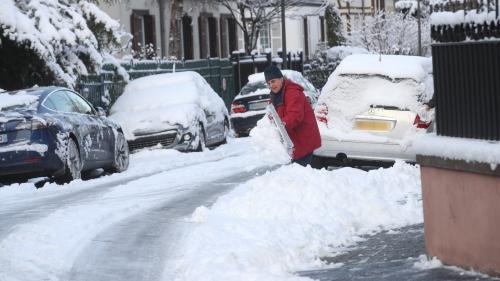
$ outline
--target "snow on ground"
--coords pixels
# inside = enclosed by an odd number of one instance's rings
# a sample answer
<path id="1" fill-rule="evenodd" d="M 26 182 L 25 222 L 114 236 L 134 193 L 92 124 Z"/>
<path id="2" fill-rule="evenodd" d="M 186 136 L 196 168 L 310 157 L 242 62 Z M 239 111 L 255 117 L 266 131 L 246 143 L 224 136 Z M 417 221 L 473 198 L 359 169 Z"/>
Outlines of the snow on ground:
<path id="1" fill-rule="evenodd" d="M 374 170 L 369 172 L 348 168 L 331 171 L 306 168 L 296 165 L 288 165 L 243 183 L 229 193 L 219 198 L 212 207 L 199 206 L 188 219 L 192 224 L 192 233 L 179 243 L 178 252 L 174 254 L 176 280 L 307 280 L 307 278 L 292 275 L 294 271 L 325 266 L 318 257 L 333 254 L 361 239 L 360 235 L 422 222 L 422 212 L 419 168 L 398 162 L 393 168 Z M 22 220 L 22 212 L 17 225 L 0 231 L 0 281 L 35 280 L 63 280 L 78 256 L 94 237 L 107 228 L 131 216 L 153 208 L 181 194 L 193 191 L 194 186 L 256 168 L 289 163 L 288 155 L 278 140 L 278 134 L 271 126 L 267 118 L 263 118 L 247 139 L 230 139 L 228 144 L 214 150 L 197 153 L 182 153 L 171 150 L 141 151 L 131 156 L 130 167 L 126 172 L 87 181 L 77 181 L 61 186 L 47 183 L 43 189 L 35 190 L 33 183 L 15 184 L 0 189 L 1 204 L 0 214 L 26 209 L 26 216 L 35 211 L 36 219 Z M 58 206 L 58 199 L 89 190 L 88 197 L 76 197 L 74 201 L 62 201 Z M 56 202 L 36 210 L 37 203 L 49 201 Z"/>
<path id="2" fill-rule="evenodd" d="M 230 193 L 222 197 L 210 208 L 201 205 L 193 214 L 190 221 L 200 224 L 184 242 L 183 250 L 184 256 L 177 263 L 178 280 L 308 280 L 308 278 L 294 276 L 292 272 L 303 269 L 324 266 L 318 258 L 333 254 L 342 247 L 359 241 L 361 235 L 423 222 L 419 168 L 403 163 L 397 163 L 393 168 L 375 170 L 368 172 L 350 168 L 328 171 L 302 167 L 298 165 L 288 165 L 242 184 Z"/>

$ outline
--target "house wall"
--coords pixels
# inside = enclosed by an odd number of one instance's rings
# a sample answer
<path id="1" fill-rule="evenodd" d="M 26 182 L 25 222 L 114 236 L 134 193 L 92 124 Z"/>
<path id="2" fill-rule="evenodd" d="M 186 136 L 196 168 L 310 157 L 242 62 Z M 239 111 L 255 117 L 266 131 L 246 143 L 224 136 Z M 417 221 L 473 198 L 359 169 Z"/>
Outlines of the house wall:
<path id="1" fill-rule="evenodd" d="M 494 276 L 500 276 L 500 242 L 498 238 L 500 230 L 500 167 L 493 168 L 489 163 L 466 162 L 462 160 L 453 160 L 432 156 L 422 156 L 418 155 L 417 160 L 421 168 L 422 192 L 426 251 L 428 256 L 437 256 L 444 264 L 454 265 L 487 273 Z"/>

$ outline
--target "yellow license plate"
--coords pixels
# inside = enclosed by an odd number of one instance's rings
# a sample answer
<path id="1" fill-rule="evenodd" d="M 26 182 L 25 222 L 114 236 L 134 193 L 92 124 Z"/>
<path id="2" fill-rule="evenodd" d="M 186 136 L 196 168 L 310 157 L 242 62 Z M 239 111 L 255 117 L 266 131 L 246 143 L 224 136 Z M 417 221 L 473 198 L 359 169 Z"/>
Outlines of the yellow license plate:
<path id="1" fill-rule="evenodd" d="M 392 130 L 392 122 L 388 121 L 378 120 L 357 120 L 356 119 L 354 128 L 358 130 L 371 131 L 384 132 L 388 132 Z"/>

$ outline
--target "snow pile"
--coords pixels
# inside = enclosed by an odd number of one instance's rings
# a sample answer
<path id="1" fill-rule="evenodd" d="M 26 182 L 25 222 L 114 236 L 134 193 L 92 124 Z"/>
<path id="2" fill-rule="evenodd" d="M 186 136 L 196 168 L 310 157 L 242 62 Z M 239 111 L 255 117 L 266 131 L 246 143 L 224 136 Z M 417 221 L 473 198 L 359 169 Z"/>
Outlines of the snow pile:
<path id="1" fill-rule="evenodd" d="M 223 101 L 204 79 L 200 74 L 188 70 L 187 72 L 171 73 L 147 76 L 134 80 L 127 85 L 124 92 L 110 109 L 110 118 L 123 126 L 124 131 L 127 139 L 133 139 L 135 130 L 155 130 L 160 131 L 174 127 L 178 124 L 184 127 L 196 126 L 196 122 L 201 121 L 207 129 L 207 123 L 204 112 L 214 115 L 214 122 L 222 122 L 227 114 L 227 110 Z"/>
<path id="2" fill-rule="evenodd" d="M 2 36 L 9 40 L 33 50 L 40 60 L 44 61 L 47 67 L 58 80 L 72 87 L 79 75 L 88 75 L 88 67 L 99 69 L 102 64 L 103 58 L 99 50 L 111 45 L 100 46 L 92 28 L 104 30 L 99 35 L 101 40 L 107 39 L 107 43 L 115 43 L 122 34 L 119 30 L 119 23 L 108 16 L 95 5 L 86 1 L 71 1 L 67 0 L 53 1 L 25 1 L 4 0 L 0 2 L 0 31 Z"/>
<path id="3" fill-rule="evenodd" d="M 420 255 L 418 261 L 414 263 L 414 267 L 420 270 L 426 270 L 430 269 L 439 268 L 443 266 L 442 262 L 436 257 L 433 257 L 429 259 L 426 255 Z"/>
<path id="4" fill-rule="evenodd" d="M 201 207 L 192 214 L 192 221 L 200 224 L 185 241 L 183 255 L 177 266 L 178 280 L 310 280 L 292 275 L 294 271 L 323 265 L 319 257 L 333 254 L 343 246 L 349 245 L 360 239 L 359 235 L 423 222 L 419 168 L 398 162 L 393 168 L 375 170 L 369 172 L 348 168 L 332 171 L 316 170 L 295 165 L 289 165 L 246 182 L 218 200 L 211 208 Z"/>
<path id="5" fill-rule="evenodd" d="M 439 136 L 438 137 L 435 133 L 422 136 L 416 139 L 413 144 L 414 149 L 418 154 L 430 156 L 436 156 L 454 160 L 463 160 L 467 162 L 472 162 L 489 163 L 492 170 L 496 169 L 497 165 L 500 164 L 500 142 L 494 141 L 479 140 Z"/>
<path id="6" fill-rule="evenodd" d="M 290 158 L 285 147 L 281 142 L 281 138 L 278 130 L 274 124 L 270 120 L 266 115 L 262 119 L 257 122 L 257 126 L 253 128 L 250 132 L 250 136 L 253 150 L 257 153 L 260 153 L 264 159 L 274 159 L 277 163 L 284 164 L 290 162 Z"/>
<path id="7" fill-rule="evenodd" d="M 0 93 L 0 110 L 2 110 L 9 107 L 16 106 L 28 106 L 37 102 L 39 97 L 35 95 L 31 95 L 24 91 L 19 91 L 21 92 L 17 92 L 14 94 L 4 93 Z"/>

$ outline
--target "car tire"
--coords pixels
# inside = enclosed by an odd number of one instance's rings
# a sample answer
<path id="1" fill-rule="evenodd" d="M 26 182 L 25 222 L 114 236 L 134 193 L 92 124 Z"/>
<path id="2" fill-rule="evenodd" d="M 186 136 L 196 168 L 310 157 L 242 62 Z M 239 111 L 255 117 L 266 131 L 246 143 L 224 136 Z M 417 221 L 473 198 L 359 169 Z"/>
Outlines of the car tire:
<path id="1" fill-rule="evenodd" d="M 81 175 L 83 166 L 79 151 L 78 146 L 75 141 L 71 138 L 69 138 L 67 146 L 67 154 L 64 174 L 56 182 L 63 183 L 67 183 L 73 180 L 77 179 L 81 179 Z"/>
<path id="2" fill-rule="evenodd" d="M 223 145 L 221 144 L 226 144 L 227 142 L 227 136 L 229 135 L 230 131 L 229 123 L 227 119 L 224 120 L 224 125 L 223 132 L 224 138 L 221 142 L 220 144 Z"/>
<path id="3" fill-rule="evenodd" d="M 105 168 L 106 172 L 116 173 L 118 172 L 119 173 L 124 171 L 128 169 L 129 163 L 129 151 L 128 144 L 122 132 L 118 132 L 116 138 L 115 143 L 114 158 L 113 163 L 111 167 L 106 169 Z"/>
<path id="4" fill-rule="evenodd" d="M 327 168 L 326 162 L 324 158 L 319 156 L 313 155 L 311 159 L 311 167 L 317 169 Z"/>
<path id="5" fill-rule="evenodd" d="M 198 143 L 197 147 L 195 151 L 200 152 L 204 150 L 205 150 L 206 146 L 206 137 L 204 128 L 202 124 L 199 124 L 198 129 Z"/>

